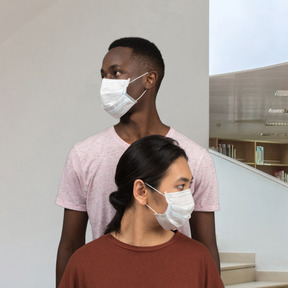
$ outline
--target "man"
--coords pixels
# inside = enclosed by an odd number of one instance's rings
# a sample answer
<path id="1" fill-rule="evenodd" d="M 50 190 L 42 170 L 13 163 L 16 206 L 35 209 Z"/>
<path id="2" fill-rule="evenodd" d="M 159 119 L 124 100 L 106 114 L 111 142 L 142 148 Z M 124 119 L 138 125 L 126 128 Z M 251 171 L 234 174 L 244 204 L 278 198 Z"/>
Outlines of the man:
<path id="1" fill-rule="evenodd" d="M 219 258 L 215 234 L 214 211 L 218 210 L 218 195 L 216 175 L 213 162 L 207 151 L 174 129 L 162 123 L 156 108 L 156 96 L 164 75 L 164 62 L 160 52 L 154 44 L 142 38 L 131 37 L 117 40 L 111 44 L 106 55 L 103 60 L 101 74 L 103 78 L 100 93 L 100 98 L 104 109 L 115 118 L 120 118 L 119 123 L 75 145 L 69 154 L 60 185 L 56 203 L 65 208 L 62 234 L 58 250 L 56 274 L 56 284 L 58 285 L 68 261 L 73 252 L 85 244 L 85 235 L 88 218 L 92 226 L 93 239 L 102 236 L 107 225 L 114 215 L 114 211 L 108 200 L 110 193 L 116 190 L 114 179 L 116 165 L 121 156 L 131 143 L 145 136 L 156 134 L 174 138 L 186 152 L 194 179 L 190 187 L 195 203 L 195 208 L 190 220 L 191 231 L 194 239 L 199 241 L 206 245 L 219 269 Z M 189 222 L 179 230 L 190 237 Z M 209 174 L 207 178 L 207 170 L 209 170 Z"/>

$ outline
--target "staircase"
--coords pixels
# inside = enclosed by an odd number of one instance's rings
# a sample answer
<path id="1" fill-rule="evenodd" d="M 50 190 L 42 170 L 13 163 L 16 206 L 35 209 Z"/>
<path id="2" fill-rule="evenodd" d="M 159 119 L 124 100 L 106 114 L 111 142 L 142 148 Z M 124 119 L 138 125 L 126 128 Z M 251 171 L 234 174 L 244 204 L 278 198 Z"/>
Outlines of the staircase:
<path id="1" fill-rule="evenodd" d="M 221 270 L 221 277 L 226 288 L 288 288 L 288 272 L 261 272 L 255 270 L 255 253 L 234 253 L 220 252 Z"/>

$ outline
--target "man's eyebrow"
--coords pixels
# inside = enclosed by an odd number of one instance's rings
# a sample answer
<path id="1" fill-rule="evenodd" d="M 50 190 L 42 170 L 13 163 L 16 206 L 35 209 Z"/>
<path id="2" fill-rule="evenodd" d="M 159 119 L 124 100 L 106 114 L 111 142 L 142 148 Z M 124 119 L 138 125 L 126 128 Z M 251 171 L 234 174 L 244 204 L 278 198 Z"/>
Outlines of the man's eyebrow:
<path id="1" fill-rule="evenodd" d="M 110 66 L 109 65 L 108 70 L 110 70 L 121 67 L 121 66 L 117 64 L 114 64 Z M 102 70 L 102 69 L 101 68 L 101 70 Z"/>
<path id="2" fill-rule="evenodd" d="M 121 66 L 117 64 L 116 64 L 109 66 L 108 70 L 113 70 L 114 69 L 122 67 Z M 102 67 L 100 71 L 102 75 L 104 72 L 103 68 Z"/>
<path id="3" fill-rule="evenodd" d="M 120 65 L 116 64 L 112 65 L 108 68 L 111 69 L 122 67 Z"/>

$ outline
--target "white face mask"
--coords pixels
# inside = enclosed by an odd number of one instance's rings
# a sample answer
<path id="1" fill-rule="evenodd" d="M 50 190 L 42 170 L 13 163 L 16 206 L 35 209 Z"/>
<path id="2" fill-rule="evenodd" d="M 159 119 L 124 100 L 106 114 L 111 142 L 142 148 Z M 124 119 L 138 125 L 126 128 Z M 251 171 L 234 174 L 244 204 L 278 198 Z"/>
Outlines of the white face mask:
<path id="1" fill-rule="evenodd" d="M 145 205 L 153 211 L 156 218 L 160 225 L 166 230 L 173 230 L 177 229 L 185 224 L 185 222 L 189 220 L 192 212 L 194 208 L 194 201 L 190 188 L 179 192 L 175 192 L 169 193 L 165 192 L 164 195 L 159 191 L 150 185 L 146 183 L 145 184 L 154 190 L 162 195 L 167 200 L 168 206 L 164 214 L 159 214 L 154 210 L 147 204 Z"/>
<path id="2" fill-rule="evenodd" d="M 138 99 L 134 99 L 128 95 L 126 91 L 129 84 L 149 73 L 146 72 L 130 82 L 130 79 L 125 80 L 121 79 L 107 79 L 103 78 L 100 90 L 100 99 L 102 108 L 107 112 L 114 118 L 118 119 L 131 109 L 132 106 L 136 104 L 139 99 L 145 94 L 146 90 L 142 93 Z"/>

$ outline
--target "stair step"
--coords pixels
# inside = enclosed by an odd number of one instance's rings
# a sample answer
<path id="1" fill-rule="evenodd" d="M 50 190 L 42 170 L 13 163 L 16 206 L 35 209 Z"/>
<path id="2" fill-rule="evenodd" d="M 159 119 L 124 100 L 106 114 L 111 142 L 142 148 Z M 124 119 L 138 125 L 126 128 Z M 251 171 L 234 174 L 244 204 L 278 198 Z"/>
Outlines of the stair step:
<path id="1" fill-rule="evenodd" d="M 221 263 L 221 277 L 224 284 L 225 285 L 234 285 L 236 284 L 255 281 L 255 264 L 253 263 Z"/>
<path id="2" fill-rule="evenodd" d="M 255 268 L 255 264 L 253 263 L 246 263 L 230 262 L 222 262 L 221 265 L 221 271 L 225 271 L 238 269 L 251 268 Z"/>
<path id="3" fill-rule="evenodd" d="M 221 277 L 224 284 L 225 288 L 288 288 L 288 271 L 255 271 L 255 253 L 220 252 L 221 266 Z"/>
<path id="4" fill-rule="evenodd" d="M 230 285 L 225 285 L 225 288 L 288 288 L 288 282 L 269 282 L 257 281 L 255 282 L 250 282 L 238 284 Z"/>
<path id="5" fill-rule="evenodd" d="M 233 252 L 220 252 L 219 254 L 221 262 L 228 263 L 234 262 L 241 263 L 255 263 L 255 253 L 251 253 Z"/>

